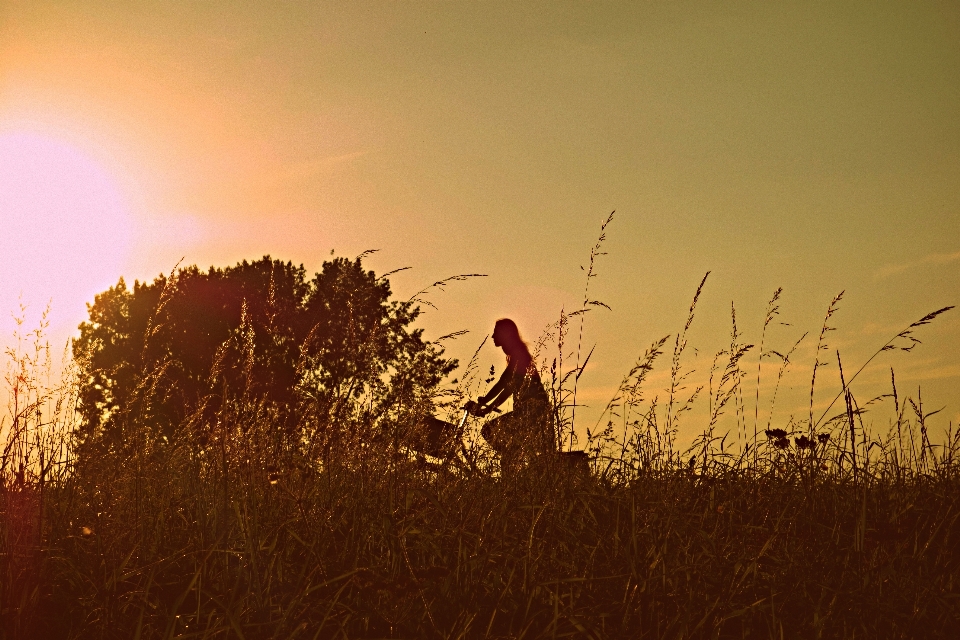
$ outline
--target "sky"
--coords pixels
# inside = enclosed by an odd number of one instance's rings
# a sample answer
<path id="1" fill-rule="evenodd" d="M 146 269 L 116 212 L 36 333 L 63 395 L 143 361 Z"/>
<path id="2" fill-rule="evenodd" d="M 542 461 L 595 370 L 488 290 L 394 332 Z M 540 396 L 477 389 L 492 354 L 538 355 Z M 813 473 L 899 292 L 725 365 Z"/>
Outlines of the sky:
<path id="1" fill-rule="evenodd" d="M 709 270 L 682 360 L 691 387 L 706 384 L 713 356 L 730 344 L 731 305 L 744 341 L 785 352 L 803 333 L 771 419 L 778 424 L 806 415 L 817 338 L 830 300 L 845 291 L 828 331 L 814 401 L 820 411 L 840 389 L 835 351 L 853 371 L 899 330 L 931 311 L 960 302 L 960 5 L 953 1 L 789 2 L 136 2 L 0 0 L 0 330 L 10 339 L 21 303 L 27 306 L 23 330 L 33 327 L 49 301 L 50 340 L 63 346 L 85 316 L 85 303 L 118 280 L 152 279 L 180 264 L 225 266 L 268 254 L 318 271 L 325 259 L 378 249 L 365 263 L 379 273 L 410 266 L 390 279 L 397 298 L 408 298 L 430 283 L 455 274 L 485 274 L 433 292 L 421 321 L 428 338 L 468 330 L 447 349 L 466 361 L 501 316 L 514 318 L 531 344 L 561 313 L 582 307 L 590 251 L 612 210 L 587 297 L 606 303 L 574 322 L 567 344 L 595 351 L 578 384 L 579 425 L 592 426 L 625 372 L 652 341 L 682 331 L 695 289 Z M 911 352 L 883 352 L 860 376 L 852 389 L 861 399 L 887 392 L 893 366 L 901 397 L 921 389 L 925 408 L 943 408 L 933 424 L 940 430 L 960 421 L 960 311 L 954 310 L 914 334 L 924 342 Z M 745 355 L 744 411 L 752 415 L 759 347 Z M 664 397 L 670 354 L 665 355 L 648 384 L 648 397 Z M 760 387 L 764 414 L 776 375 L 776 362 L 764 358 Z M 780 317 L 762 334 L 767 302 L 781 286 Z M 694 435 L 708 409 L 704 399 L 686 419 L 684 435 Z M 479 353 L 480 365 L 502 367 L 502 356 L 488 344 Z"/>

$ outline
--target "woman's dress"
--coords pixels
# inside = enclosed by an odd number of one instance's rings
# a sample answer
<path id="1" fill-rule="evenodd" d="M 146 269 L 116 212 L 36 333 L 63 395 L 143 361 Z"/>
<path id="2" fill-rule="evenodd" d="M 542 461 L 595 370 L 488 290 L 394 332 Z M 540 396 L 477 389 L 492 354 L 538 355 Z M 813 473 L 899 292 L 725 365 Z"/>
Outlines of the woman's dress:
<path id="1" fill-rule="evenodd" d="M 508 458 L 529 458 L 556 451 L 555 435 L 548 396 L 542 384 L 535 364 L 531 362 L 522 372 L 509 366 L 505 374 L 511 376 L 509 383 L 513 398 L 513 410 L 489 421 L 484 426 L 481 433 L 494 450 L 502 456 L 506 462 Z"/>

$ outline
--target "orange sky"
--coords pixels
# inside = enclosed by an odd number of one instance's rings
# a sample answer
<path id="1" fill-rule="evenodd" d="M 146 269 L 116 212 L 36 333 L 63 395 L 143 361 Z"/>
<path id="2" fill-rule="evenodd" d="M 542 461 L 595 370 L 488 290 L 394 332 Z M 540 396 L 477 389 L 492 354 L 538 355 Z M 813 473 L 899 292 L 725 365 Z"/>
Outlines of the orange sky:
<path id="1" fill-rule="evenodd" d="M 831 297 L 846 289 L 829 341 L 855 367 L 893 333 L 925 313 L 960 301 L 960 8 L 953 2 L 388 3 L 384 2 L 190 3 L 0 1 L 0 171 L 0 217 L 0 305 L 12 311 L 21 292 L 34 313 L 53 297 L 53 336 L 62 343 L 83 317 L 83 303 L 120 277 L 149 279 L 178 263 L 221 266 L 268 253 L 316 269 L 332 250 L 347 256 L 378 247 L 368 264 L 380 272 L 411 265 L 392 280 L 399 296 L 454 273 L 487 273 L 437 296 L 423 323 L 431 336 L 469 328 L 451 351 L 468 356 L 500 315 L 515 317 L 527 338 L 582 299 L 583 265 L 603 219 L 617 209 L 591 294 L 613 307 L 590 314 L 584 343 L 599 345 L 582 382 L 590 420 L 635 357 L 653 340 L 682 328 L 690 298 L 704 272 L 712 270 L 691 335 L 699 376 L 728 338 L 731 300 L 747 341 L 758 341 L 766 300 L 783 286 L 782 321 L 769 338 L 783 350 L 804 331 L 817 332 Z M 892 365 L 905 389 L 922 384 L 927 405 L 946 406 L 944 425 L 960 418 L 960 313 L 953 312 L 919 334 L 925 343 L 911 354 L 886 354 L 854 390 L 866 397 L 882 391 Z M 26 155 L 35 154 L 62 195 L 41 214 L 25 213 L 31 186 L 16 176 Z M 813 361 L 813 341 L 800 348 L 782 417 L 801 411 Z M 836 366 L 821 373 L 823 399 L 835 395 Z M 484 366 L 502 359 L 492 349 L 482 353 Z"/>

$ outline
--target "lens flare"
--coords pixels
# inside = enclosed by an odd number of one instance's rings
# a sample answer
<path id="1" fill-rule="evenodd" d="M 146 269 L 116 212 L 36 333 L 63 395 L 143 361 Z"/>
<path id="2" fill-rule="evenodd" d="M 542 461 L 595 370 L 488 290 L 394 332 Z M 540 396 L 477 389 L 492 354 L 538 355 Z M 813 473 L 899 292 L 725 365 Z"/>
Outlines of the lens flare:
<path id="1" fill-rule="evenodd" d="M 118 280 L 130 249 L 132 236 L 131 217 L 123 196 L 114 179 L 88 154 L 64 141 L 34 132 L 0 132 L 0 314 L 4 318 L 15 312 L 20 298 L 34 309 L 42 308 L 52 300 L 53 319 L 72 322 L 82 320 L 85 301 L 92 301 L 92 296 Z"/>

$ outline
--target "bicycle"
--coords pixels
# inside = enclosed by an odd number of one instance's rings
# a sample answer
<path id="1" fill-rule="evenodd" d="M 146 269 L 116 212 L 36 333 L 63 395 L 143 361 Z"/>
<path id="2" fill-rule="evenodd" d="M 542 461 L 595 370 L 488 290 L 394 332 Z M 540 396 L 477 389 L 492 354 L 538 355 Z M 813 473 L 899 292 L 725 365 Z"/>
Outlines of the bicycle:
<path id="1" fill-rule="evenodd" d="M 431 415 L 424 418 L 412 432 L 408 432 L 402 446 L 420 462 L 437 471 L 442 470 L 472 473 L 479 472 L 478 458 L 475 452 L 468 448 L 464 439 L 467 420 L 471 414 L 467 408 L 463 407 L 457 425 L 438 419 Z M 592 459 L 588 452 L 581 450 L 555 451 L 562 464 L 580 473 L 590 473 L 590 464 Z"/>

